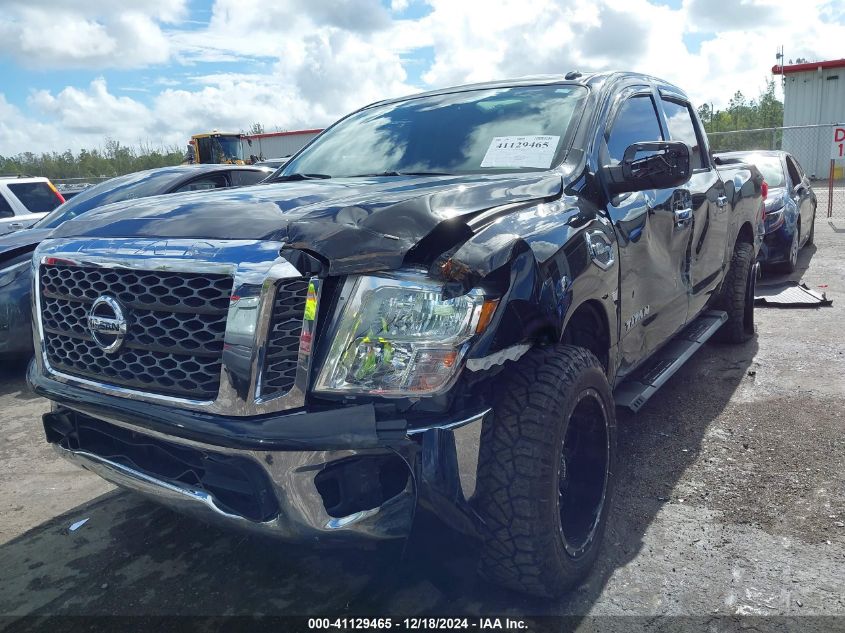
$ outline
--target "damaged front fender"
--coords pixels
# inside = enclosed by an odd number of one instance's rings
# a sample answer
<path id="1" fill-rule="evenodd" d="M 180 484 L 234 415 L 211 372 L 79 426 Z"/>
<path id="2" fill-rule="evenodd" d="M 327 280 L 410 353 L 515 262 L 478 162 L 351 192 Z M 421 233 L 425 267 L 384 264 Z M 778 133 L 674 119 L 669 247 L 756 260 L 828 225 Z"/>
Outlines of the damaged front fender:
<path id="1" fill-rule="evenodd" d="M 616 288 L 617 276 L 606 268 L 592 265 L 594 258 L 583 235 L 588 232 L 600 231 L 615 251 L 616 237 L 609 222 L 589 203 L 575 196 L 564 196 L 558 199 L 523 206 L 495 219 L 475 233 L 457 249 L 434 263 L 432 274 L 446 278 L 449 291 L 455 296 L 477 286 L 501 292 L 500 306 L 490 325 L 469 352 L 468 359 L 478 359 L 526 341 L 560 340 L 572 307 L 577 306 L 584 297 L 597 295 L 609 301 L 608 311 L 613 312 L 611 297 Z"/>

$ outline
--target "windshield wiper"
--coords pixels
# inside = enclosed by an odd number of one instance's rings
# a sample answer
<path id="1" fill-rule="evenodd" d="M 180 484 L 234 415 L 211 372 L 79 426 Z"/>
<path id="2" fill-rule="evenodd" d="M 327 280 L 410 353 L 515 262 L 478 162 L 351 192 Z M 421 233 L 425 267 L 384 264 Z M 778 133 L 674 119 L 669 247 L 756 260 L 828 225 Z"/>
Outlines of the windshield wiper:
<path id="1" fill-rule="evenodd" d="M 399 171 L 391 170 L 377 173 L 358 174 L 353 176 L 348 176 L 353 178 L 360 177 L 385 177 L 408 176 L 443 176 L 454 175 L 447 172 L 423 171 Z"/>
<path id="2" fill-rule="evenodd" d="M 328 179 L 332 177 L 328 174 L 312 173 L 292 173 L 290 174 L 282 175 L 272 178 L 271 182 L 286 181 L 295 181 L 317 179 Z"/>

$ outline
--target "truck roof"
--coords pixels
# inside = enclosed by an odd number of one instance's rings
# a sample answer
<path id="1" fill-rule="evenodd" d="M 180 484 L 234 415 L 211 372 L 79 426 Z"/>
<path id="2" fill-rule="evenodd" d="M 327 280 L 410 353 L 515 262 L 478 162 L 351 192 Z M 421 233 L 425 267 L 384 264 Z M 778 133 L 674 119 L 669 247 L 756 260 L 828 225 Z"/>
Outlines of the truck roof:
<path id="1" fill-rule="evenodd" d="M 532 85 L 561 84 L 581 85 L 593 88 L 599 88 L 606 83 L 626 80 L 639 80 L 667 88 L 676 93 L 685 96 L 685 92 L 678 87 L 662 79 L 646 74 L 628 71 L 607 71 L 588 73 L 578 73 L 577 77 L 570 78 L 574 73 L 533 75 L 515 78 L 459 85 L 417 93 L 379 101 L 365 106 L 366 108 L 374 106 L 400 102 L 413 99 L 473 90 L 480 90 Z"/>

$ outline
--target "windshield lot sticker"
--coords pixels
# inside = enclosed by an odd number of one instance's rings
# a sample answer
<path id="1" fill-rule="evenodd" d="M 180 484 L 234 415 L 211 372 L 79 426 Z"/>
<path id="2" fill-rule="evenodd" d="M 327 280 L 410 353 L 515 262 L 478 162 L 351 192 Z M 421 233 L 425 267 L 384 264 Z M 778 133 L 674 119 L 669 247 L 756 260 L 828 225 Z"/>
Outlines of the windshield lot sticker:
<path id="1" fill-rule="evenodd" d="M 481 163 L 480 167 L 523 167 L 550 168 L 560 137 L 558 136 L 535 136 L 514 136 L 494 137 Z"/>

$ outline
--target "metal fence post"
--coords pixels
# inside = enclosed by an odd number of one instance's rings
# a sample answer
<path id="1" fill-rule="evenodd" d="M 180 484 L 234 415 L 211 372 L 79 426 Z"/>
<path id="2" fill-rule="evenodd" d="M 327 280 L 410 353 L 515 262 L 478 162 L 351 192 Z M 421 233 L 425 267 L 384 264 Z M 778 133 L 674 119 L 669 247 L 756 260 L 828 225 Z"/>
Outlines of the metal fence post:
<path id="1" fill-rule="evenodd" d="M 827 217 L 830 218 L 832 217 L 833 205 L 833 186 L 835 174 L 835 162 L 831 157 L 830 164 L 828 183 L 828 202 Z"/>

